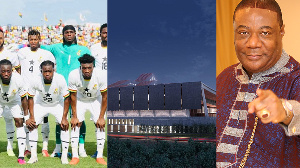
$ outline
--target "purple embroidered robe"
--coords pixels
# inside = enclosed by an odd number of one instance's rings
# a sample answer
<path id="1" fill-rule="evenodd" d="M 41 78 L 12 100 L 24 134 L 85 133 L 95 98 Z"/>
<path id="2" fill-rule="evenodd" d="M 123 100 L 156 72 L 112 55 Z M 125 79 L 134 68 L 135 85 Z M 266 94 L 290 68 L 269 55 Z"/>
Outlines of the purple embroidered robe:
<path id="1" fill-rule="evenodd" d="M 251 79 L 249 80 L 248 76 L 243 69 L 241 64 L 236 64 L 225 69 L 217 78 L 217 146 L 216 152 L 217 156 L 217 167 L 239 167 L 240 163 L 244 156 L 253 130 L 255 119 L 255 114 L 248 114 L 248 103 L 256 98 L 256 91 L 258 88 L 263 89 L 271 89 L 279 98 L 286 99 L 293 105 L 293 109 L 294 117 L 288 126 L 270 123 L 265 125 L 259 120 L 254 137 L 254 141 L 251 147 L 250 154 L 244 167 L 300 167 L 300 136 L 300 129 L 300 64 L 283 51 L 282 55 L 278 62 L 271 68 L 263 72 L 253 74 Z"/>

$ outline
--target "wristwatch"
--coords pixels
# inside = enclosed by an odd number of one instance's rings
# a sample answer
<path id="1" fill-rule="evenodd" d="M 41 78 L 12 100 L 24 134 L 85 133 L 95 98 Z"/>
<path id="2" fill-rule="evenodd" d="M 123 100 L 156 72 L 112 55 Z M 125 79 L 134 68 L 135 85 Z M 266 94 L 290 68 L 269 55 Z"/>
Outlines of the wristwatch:
<path id="1" fill-rule="evenodd" d="M 286 114 L 286 118 L 281 122 L 284 122 L 291 117 L 293 111 L 293 107 L 292 106 L 287 100 L 283 99 L 281 99 L 283 107 L 284 107 Z"/>

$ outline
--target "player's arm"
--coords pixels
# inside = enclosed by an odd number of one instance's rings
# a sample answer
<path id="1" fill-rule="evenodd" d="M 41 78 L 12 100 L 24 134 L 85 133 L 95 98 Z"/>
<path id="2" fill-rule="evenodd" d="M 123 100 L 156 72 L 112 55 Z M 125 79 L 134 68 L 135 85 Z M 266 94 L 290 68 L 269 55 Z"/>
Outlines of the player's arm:
<path id="1" fill-rule="evenodd" d="M 19 58 L 17 53 L 14 53 L 11 58 L 12 59 L 11 62 L 13 66 L 13 69 L 16 70 L 16 73 L 17 71 L 20 75 L 21 72 L 21 68 L 20 70 L 21 64 L 20 66 Z"/>
<path id="2" fill-rule="evenodd" d="M 70 104 L 70 94 L 69 94 L 65 96 L 64 97 L 64 109 L 62 118 L 61 123 L 61 127 L 63 131 L 67 131 L 69 128 L 69 123 L 67 119 L 68 112 Z"/>
<path id="3" fill-rule="evenodd" d="M 24 116 L 27 116 L 28 114 L 28 103 L 26 95 L 25 94 L 22 98 L 21 96 L 21 101 L 22 107 L 24 111 Z"/>
<path id="4" fill-rule="evenodd" d="M 75 91 L 71 91 L 70 94 L 70 99 L 71 99 L 70 101 L 72 113 L 71 121 L 71 125 L 72 129 L 75 129 L 75 125 L 76 127 L 79 123 L 79 121 L 77 117 L 76 105 L 77 103 L 77 92 Z"/>
<path id="5" fill-rule="evenodd" d="M 34 117 L 34 102 L 33 98 L 34 97 L 28 96 L 28 109 L 30 114 L 29 119 L 26 120 L 25 122 L 27 126 L 29 129 L 30 130 L 34 129 L 35 127 L 36 129 L 36 123 Z M 24 115 L 27 116 L 26 114 Z M 29 117 L 25 117 L 27 118 Z"/>
<path id="6" fill-rule="evenodd" d="M 22 55 L 20 51 L 20 49 L 18 53 L 17 52 L 17 57 L 19 64 L 16 68 L 15 66 L 15 70 L 20 74 L 21 74 L 21 66 L 20 61 L 22 57 Z"/>
<path id="7" fill-rule="evenodd" d="M 101 91 L 102 99 L 101 108 L 99 118 L 96 123 L 96 127 L 101 129 L 100 130 L 100 131 L 104 131 L 105 125 L 105 121 L 104 117 L 107 106 L 107 90 L 106 90 L 102 92 Z"/>
<path id="8" fill-rule="evenodd" d="M 15 60 L 13 64 L 14 67 L 12 68 L 15 69 L 20 75 L 21 73 L 21 66 L 19 62 L 18 56 L 15 56 Z"/>
<path id="9" fill-rule="evenodd" d="M 30 131 L 35 128 L 36 128 L 36 123 L 34 117 L 34 102 L 33 98 L 35 94 L 35 90 L 32 84 L 27 83 L 28 87 L 29 85 L 26 95 L 28 95 L 28 110 L 25 111 L 29 111 L 29 116 L 26 112 L 25 115 L 25 123 L 28 128 Z M 34 81 L 33 83 L 35 83 Z M 27 98 L 26 99 L 27 101 Z"/>
<path id="10" fill-rule="evenodd" d="M 49 52 L 53 53 L 53 46 L 51 45 L 40 45 L 40 48 L 46 50 L 51 51 Z"/>
<path id="11" fill-rule="evenodd" d="M 28 101 L 26 95 L 27 97 L 27 94 L 28 88 L 26 84 L 24 84 L 23 78 L 19 75 L 15 75 L 19 78 L 17 78 L 18 83 L 17 83 L 19 87 L 18 88 L 19 92 L 18 90 L 18 93 L 21 99 L 21 103 L 24 113 L 24 120 L 26 123 L 26 119 L 29 119 L 25 117 L 27 116 L 28 118 Z"/>
<path id="12" fill-rule="evenodd" d="M 78 86 L 76 81 L 76 77 L 77 76 L 72 73 L 76 71 L 71 71 L 69 75 L 69 85 L 70 99 L 70 103 L 72 112 L 71 123 L 71 128 L 74 129 L 75 129 L 76 126 L 81 126 L 78 124 L 80 124 L 78 119 L 77 116 L 77 111 L 76 107 L 77 103 L 77 88 Z"/>

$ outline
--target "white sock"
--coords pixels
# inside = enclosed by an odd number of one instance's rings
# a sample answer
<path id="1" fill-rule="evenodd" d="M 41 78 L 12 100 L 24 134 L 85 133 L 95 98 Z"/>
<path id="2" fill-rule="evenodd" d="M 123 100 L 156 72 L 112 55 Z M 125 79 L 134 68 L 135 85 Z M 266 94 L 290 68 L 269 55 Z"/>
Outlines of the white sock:
<path id="1" fill-rule="evenodd" d="M 84 143 L 79 143 L 79 153 L 83 153 L 85 151 L 84 147 Z"/>
<path id="2" fill-rule="evenodd" d="M 37 158 L 37 148 L 35 148 L 31 147 L 31 158 Z"/>
<path id="3" fill-rule="evenodd" d="M 62 149 L 63 153 L 64 151 L 68 152 L 69 142 L 69 131 L 65 131 L 61 130 L 61 135 Z"/>
<path id="4" fill-rule="evenodd" d="M 7 150 L 12 150 L 13 148 L 13 142 L 15 129 L 13 119 L 9 119 L 5 118 L 6 127 L 7 139 Z"/>
<path id="5" fill-rule="evenodd" d="M 19 147 L 19 157 L 24 157 L 25 146 L 26 140 L 26 135 L 24 127 L 20 127 L 16 129 L 17 131 L 18 149 Z"/>
<path id="6" fill-rule="evenodd" d="M 103 153 L 105 141 L 105 133 L 104 131 L 100 131 L 100 128 L 96 128 L 96 132 L 97 144 L 97 149 L 98 153 L 97 154 L 97 158 L 103 158 Z"/>
<path id="7" fill-rule="evenodd" d="M 29 141 L 29 131 L 27 127 L 23 127 L 25 128 L 26 136 L 26 144 L 25 149 L 29 151 L 31 151 Z"/>
<path id="8" fill-rule="evenodd" d="M 61 144 L 56 144 L 56 146 L 54 152 L 57 153 L 61 153 Z"/>
<path id="9" fill-rule="evenodd" d="M 73 155 L 72 157 L 80 158 L 78 156 L 78 149 L 79 133 L 80 127 L 77 127 L 76 125 L 75 130 L 74 132 L 74 129 L 72 129 L 71 134 L 71 139 L 72 155 Z"/>
<path id="10" fill-rule="evenodd" d="M 42 124 L 42 128 L 41 132 L 43 137 L 43 149 L 41 150 L 48 150 L 48 145 L 49 131 L 50 133 L 49 128 L 49 122 Z"/>
<path id="11" fill-rule="evenodd" d="M 43 141 L 43 146 L 42 150 L 48 150 L 48 141 Z"/>
<path id="12" fill-rule="evenodd" d="M 13 139 L 8 139 L 7 148 L 7 150 L 13 150 Z"/>
<path id="13" fill-rule="evenodd" d="M 33 129 L 33 130 L 29 132 L 29 142 L 31 150 L 31 156 L 37 156 L 37 149 L 38 133 L 38 129 Z"/>

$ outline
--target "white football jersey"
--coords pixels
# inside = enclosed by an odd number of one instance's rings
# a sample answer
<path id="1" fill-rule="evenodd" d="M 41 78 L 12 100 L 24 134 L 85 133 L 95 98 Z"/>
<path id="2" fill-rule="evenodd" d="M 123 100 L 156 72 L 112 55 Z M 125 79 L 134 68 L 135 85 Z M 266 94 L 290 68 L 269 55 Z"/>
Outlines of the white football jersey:
<path id="1" fill-rule="evenodd" d="M 35 75 L 36 76 L 40 74 L 40 65 L 43 61 L 48 60 L 49 60 L 55 63 L 55 58 L 52 53 L 46 50 L 39 48 L 38 47 L 37 51 L 31 51 L 30 47 L 26 47 L 21 49 L 17 53 L 21 67 L 21 74 L 26 82 L 27 82 L 28 84 L 32 77 L 32 75 Z"/>
<path id="2" fill-rule="evenodd" d="M 95 57 L 95 67 L 100 69 L 103 70 L 107 71 L 107 47 L 103 47 L 102 48 L 101 43 L 97 43 L 97 44 L 92 45 L 90 49 L 91 53 L 92 56 Z"/>
<path id="3" fill-rule="evenodd" d="M 24 81 L 20 74 L 19 74 L 16 72 L 12 72 L 12 74 L 9 85 L 3 84 L 2 81 L 1 77 L 0 79 L 0 85 L 1 83 L 0 90 L 0 95 L 1 93 L 0 102 L 2 104 L 14 104 L 21 103 L 21 97 L 23 97 L 27 95 L 27 89 L 28 89 L 26 84 L 24 84 Z"/>
<path id="4" fill-rule="evenodd" d="M 57 73 L 54 73 L 53 78 L 51 84 L 45 84 L 44 81 L 42 74 L 38 75 L 33 78 L 28 90 L 28 96 L 32 97 L 36 95 L 37 94 L 37 98 L 35 98 L 36 103 L 47 106 L 53 106 L 63 101 L 65 97 L 69 96 L 69 92 L 66 81 L 65 80 L 63 76 Z"/>
<path id="5" fill-rule="evenodd" d="M 0 60 L 6 59 L 10 61 L 12 63 L 13 67 L 18 67 L 20 66 L 17 54 L 15 53 L 10 52 L 10 51 L 5 48 L 4 47 L 3 51 L 0 52 Z"/>
<path id="6" fill-rule="evenodd" d="M 107 73 L 97 68 L 94 68 L 93 71 L 92 76 L 90 80 L 85 80 L 82 75 L 82 71 L 78 68 L 70 72 L 69 77 L 69 91 L 72 92 L 77 92 L 77 99 L 81 101 L 93 101 L 97 99 L 98 98 L 100 98 L 101 92 L 105 92 L 107 89 Z"/>

